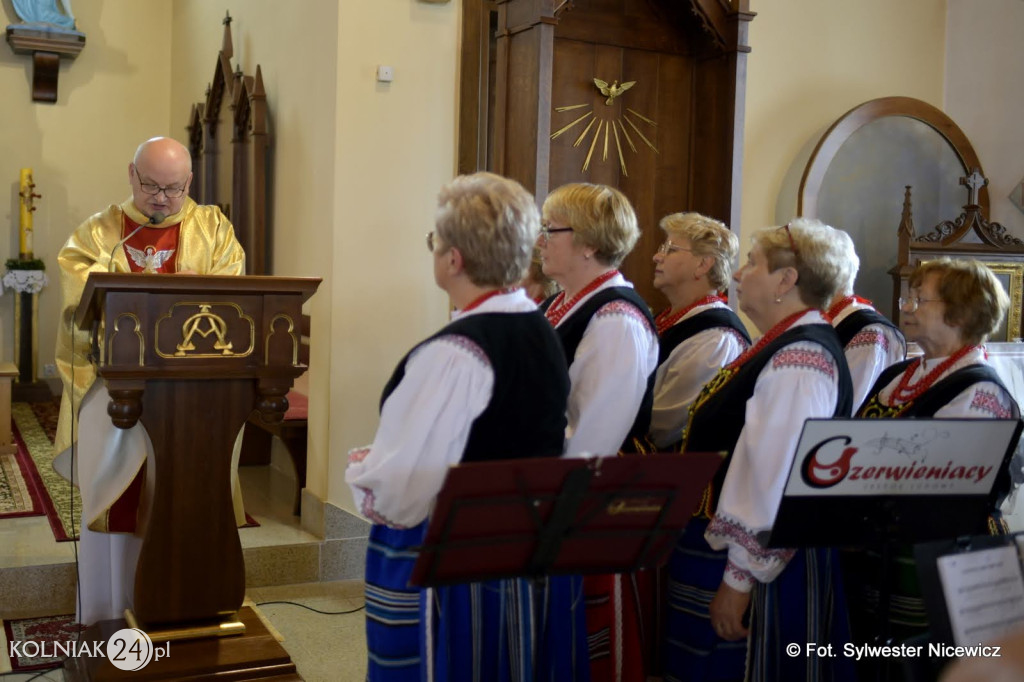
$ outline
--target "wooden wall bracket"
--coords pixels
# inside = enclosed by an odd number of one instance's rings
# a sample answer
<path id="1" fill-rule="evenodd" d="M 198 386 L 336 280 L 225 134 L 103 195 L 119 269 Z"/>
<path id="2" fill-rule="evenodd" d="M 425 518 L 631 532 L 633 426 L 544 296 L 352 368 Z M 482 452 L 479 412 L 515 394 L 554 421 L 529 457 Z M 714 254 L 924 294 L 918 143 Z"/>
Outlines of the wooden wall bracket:
<path id="1" fill-rule="evenodd" d="M 9 25 L 6 31 L 7 41 L 16 54 L 33 54 L 33 70 L 32 101 L 53 103 L 57 101 L 60 56 L 74 59 L 84 47 L 86 39 L 84 34 L 74 31 L 41 28 L 37 26 Z"/>

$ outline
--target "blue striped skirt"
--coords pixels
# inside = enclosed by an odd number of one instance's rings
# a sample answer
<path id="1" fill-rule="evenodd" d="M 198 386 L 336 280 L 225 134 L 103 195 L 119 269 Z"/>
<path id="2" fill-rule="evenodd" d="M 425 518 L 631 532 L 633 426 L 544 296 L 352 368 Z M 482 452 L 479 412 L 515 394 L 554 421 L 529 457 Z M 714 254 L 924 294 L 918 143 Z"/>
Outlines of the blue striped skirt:
<path id="1" fill-rule="evenodd" d="M 709 520 L 694 518 L 689 523 L 677 542 L 669 561 L 668 570 L 668 604 L 665 627 L 666 636 L 663 647 L 665 682 L 719 682 L 743 680 L 747 647 L 746 641 L 731 642 L 719 638 L 712 627 L 708 608 L 721 583 L 727 560 L 727 552 L 713 550 L 703 538 Z"/>
<path id="2" fill-rule="evenodd" d="M 386 682 L 429 679 L 459 682 L 589 681 L 589 677 L 582 579 L 577 576 L 499 580 L 422 590 L 407 585 L 417 554 L 414 548 L 423 542 L 425 523 L 411 530 L 396 530 L 377 525 L 371 528 L 366 575 L 368 680 Z"/>
<path id="3" fill-rule="evenodd" d="M 856 675 L 852 661 L 842 655 L 842 646 L 851 640 L 848 614 L 837 551 L 833 549 L 798 550 L 782 573 L 772 583 L 756 583 L 752 595 L 750 634 L 747 641 L 731 642 L 720 639 L 712 628 L 708 608 L 721 583 L 727 560 L 727 552 L 712 550 L 703 537 L 709 521 L 705 519 L 692 519 L 680 537 L 669 563 L 669 604 L 665 650 L 665 682 L 721 681 L 784 682 L 792 680 L 811 682 L 854 682 Z M 803 655 L 808 642 L 832 646 L 833 658 Z M 786 655 L 786 644 L 795 643 L 801 645 L 801 656 L 793 657 Z"/>

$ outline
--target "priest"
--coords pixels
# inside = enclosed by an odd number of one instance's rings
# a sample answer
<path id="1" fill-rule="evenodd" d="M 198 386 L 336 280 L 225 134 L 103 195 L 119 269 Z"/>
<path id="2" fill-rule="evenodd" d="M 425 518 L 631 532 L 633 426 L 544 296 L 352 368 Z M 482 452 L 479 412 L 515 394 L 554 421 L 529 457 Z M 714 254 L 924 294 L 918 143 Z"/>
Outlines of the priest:
<path id="1" fill-rule="evenodd" d="M 59 454 L 53 465 L 61 474 L 77 483 L 83 496 L 79 556 L 79 622 L 87 625 L 97 621 L 121 617 L 134 586 L 134 568 L 141 539 L 135 535 L 147 490 L 152 491 L 152 464 L 144 466 L 153 449 L 142 424 L 126 430 L 114 428 L 105 410 L 109 399 L 102 381 L 97 383 L 97 369 L 90 359 L 90 332 L 75 328 L 74 317 L 90 272 L 124 272 L 217 275 L 243 275 L 245 255 L 229 221 L 217 206 L 200 206 L 187 195 L 192 176 L 190 151 L 174 139 L 159 137 L 142 142 L 127 170 L 133 197 L 91 216 L 75 230 L 58 255 L 63 303 L 56 350 L 56 364 L 64 386 L 54 450 Z M 240 502 L 236 502 L 236 517 L 241 514 Z"/>

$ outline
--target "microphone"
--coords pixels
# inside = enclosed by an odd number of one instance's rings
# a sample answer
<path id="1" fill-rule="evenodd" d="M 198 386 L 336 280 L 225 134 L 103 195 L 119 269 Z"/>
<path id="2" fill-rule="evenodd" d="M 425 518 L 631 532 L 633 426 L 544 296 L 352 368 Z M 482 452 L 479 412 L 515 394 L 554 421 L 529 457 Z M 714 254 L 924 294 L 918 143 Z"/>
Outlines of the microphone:
<path id="1" fill-rule="evenodd" d="M 150 216 L 149 221 L 136 227 L 131 233 L 122 239 L 111 249 L 108 264 L 108 272 L 113 272 L 113 257 L 115 252 L 121 247 L 139 231 L 144 227 L 159 224 L 167 218 L 163 212 L 157 211 Z"/>

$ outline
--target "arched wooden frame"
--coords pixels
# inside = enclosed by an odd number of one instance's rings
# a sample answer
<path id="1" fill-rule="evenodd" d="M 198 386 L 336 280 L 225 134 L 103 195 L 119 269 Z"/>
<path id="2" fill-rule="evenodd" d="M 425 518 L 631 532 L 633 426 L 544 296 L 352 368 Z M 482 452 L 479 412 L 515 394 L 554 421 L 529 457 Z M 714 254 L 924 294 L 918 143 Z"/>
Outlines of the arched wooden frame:
<path id="1" fill-rule="evenodd" d="M 204 102 L 194 104 L 189 118 L 188 131 L 189 146 L 194 162 L 194 177 L 190 193 L 197 202 L 222 206 L 234 226 L 236 235 L 246 254 L 246 274 L 255 275 L 269 274 L 267 201 L 269 140 L 266 95 L 259 64 L 255 76 L 246 76 L 239 68 L 232 71 L 231 60 L 233 49 L 230 28 L 231 19 L 228 15 L 223 22 L 225 26 L 222 47 L 217 56 L 213 77 L 206 90 Z M 218 154 L 224 153 L 225 146 L 218 144 L 220 113 L 225 100 L 231 110 L 230 151 L 230 196 L 218 196 Z"/>
<path id="2" fill-rule="evenodd" d="M 798 215 L 811 218 L 818 217 L 818 197 L 827 171 L 842 145 L 859 129 L 872 122 L 886 117 L 901 116 L 921 121 L 933 129 L 947 141 L 963 165 L 965 175 L 981 165 L 975 150 L 964 133 L 951 118 L 935 107 L 923 101 L 907 97 L 886 97 L 869 101 L 854 108 L 837 120 L 826 132 L 816 146 L 806 166 L 799 188 L 797 211 Z M 977 198 L 984 214 L 988 215 L 989 201 L 987 189 L 982 188 Z"/>

